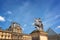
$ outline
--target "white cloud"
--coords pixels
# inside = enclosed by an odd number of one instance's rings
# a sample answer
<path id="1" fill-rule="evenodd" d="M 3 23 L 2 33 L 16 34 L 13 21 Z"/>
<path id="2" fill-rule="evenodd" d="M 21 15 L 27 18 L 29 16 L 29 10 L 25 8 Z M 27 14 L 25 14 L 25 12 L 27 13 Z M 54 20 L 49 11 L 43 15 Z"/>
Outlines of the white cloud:
<path id="1" fill-rule="evenodd" d="M 28 24 L 24 24 L 24 27 L 28 26 L 26 25 Z"/>
<path id="2" fill-rule="evenodd" d="M 60 26 L 58 26 L 54 29 L 60 29 Z"/>
<path id="3" fill-rule="evenodd" d="M 1 16 L 0 17 L 0 21 L 5 21 L 5 18 Z"/>
<path id="4" fill-rule="evenodd" d="M 11 11 L 7 11 L 8 14 L 12 14 L 12 12 Z"/>
<path id="5" fill-rule="evenodd" d="M 57 28 L 60 28 L 60 26 L 57 26 Z"/>

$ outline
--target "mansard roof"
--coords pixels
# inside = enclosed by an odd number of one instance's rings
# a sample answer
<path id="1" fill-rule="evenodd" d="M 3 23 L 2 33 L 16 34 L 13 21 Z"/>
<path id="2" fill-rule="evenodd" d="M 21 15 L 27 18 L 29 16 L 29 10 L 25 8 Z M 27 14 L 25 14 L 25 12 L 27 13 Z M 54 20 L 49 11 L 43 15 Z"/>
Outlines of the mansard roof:
<path id="1" fill-rule="evenodd" d="M 9 28 L 18 27 L 21 29 L 22 29 L 20 24 L 19 24 L 16 22 L 12 22 Z M 13 25 L 16 24 L 15 26 Z"/>

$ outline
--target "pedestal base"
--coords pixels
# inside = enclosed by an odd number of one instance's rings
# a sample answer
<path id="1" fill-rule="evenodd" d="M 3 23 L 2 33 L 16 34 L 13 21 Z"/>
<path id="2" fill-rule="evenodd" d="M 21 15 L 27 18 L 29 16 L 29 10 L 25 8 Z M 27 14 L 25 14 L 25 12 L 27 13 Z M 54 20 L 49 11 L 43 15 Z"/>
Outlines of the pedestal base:
<path id="1" fill-rule="evenodd" d="M 32 39 L 33 40 L 48 40 L 48 36 L 46 32 L 37 30 L 35 30 L 31 33 Z"/>

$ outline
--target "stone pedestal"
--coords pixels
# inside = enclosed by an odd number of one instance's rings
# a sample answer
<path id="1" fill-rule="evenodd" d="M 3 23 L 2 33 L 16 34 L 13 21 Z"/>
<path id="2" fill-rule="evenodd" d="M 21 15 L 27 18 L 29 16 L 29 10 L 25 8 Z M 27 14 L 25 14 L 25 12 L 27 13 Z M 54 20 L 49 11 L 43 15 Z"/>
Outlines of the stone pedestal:
<path id="1" fill-rule="evenodd" d="M 35 30 L 31 33 L 32 39 L 33 40 L 48 40 L 48 34 L 46 32 L 37 30 Z"/>

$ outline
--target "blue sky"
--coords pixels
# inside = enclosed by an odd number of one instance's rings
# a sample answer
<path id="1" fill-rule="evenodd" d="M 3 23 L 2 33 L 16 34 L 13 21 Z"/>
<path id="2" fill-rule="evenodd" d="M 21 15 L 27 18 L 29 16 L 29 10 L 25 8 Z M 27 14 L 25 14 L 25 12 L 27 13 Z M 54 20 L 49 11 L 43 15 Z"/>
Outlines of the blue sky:
<path id="1" fill-rule="evenodd" d="M 23 32 L 28 34 L 32 32 L 34 30 L 35 30 L 34 26 L 32 25 L 34 21 L 34 18 L 41 18 L 42 21 L 44 26 L 44 31 L 48 30 L 48 28 L 51 28 L 58 33 L 60 33 L 60 0 L 0 0 L 0 27 L 2 27 L 4 29 L 8 28 L 11 24 L 12 21 L 15 21 L 20 24 L 22 29 L 23 29 Z"/>

